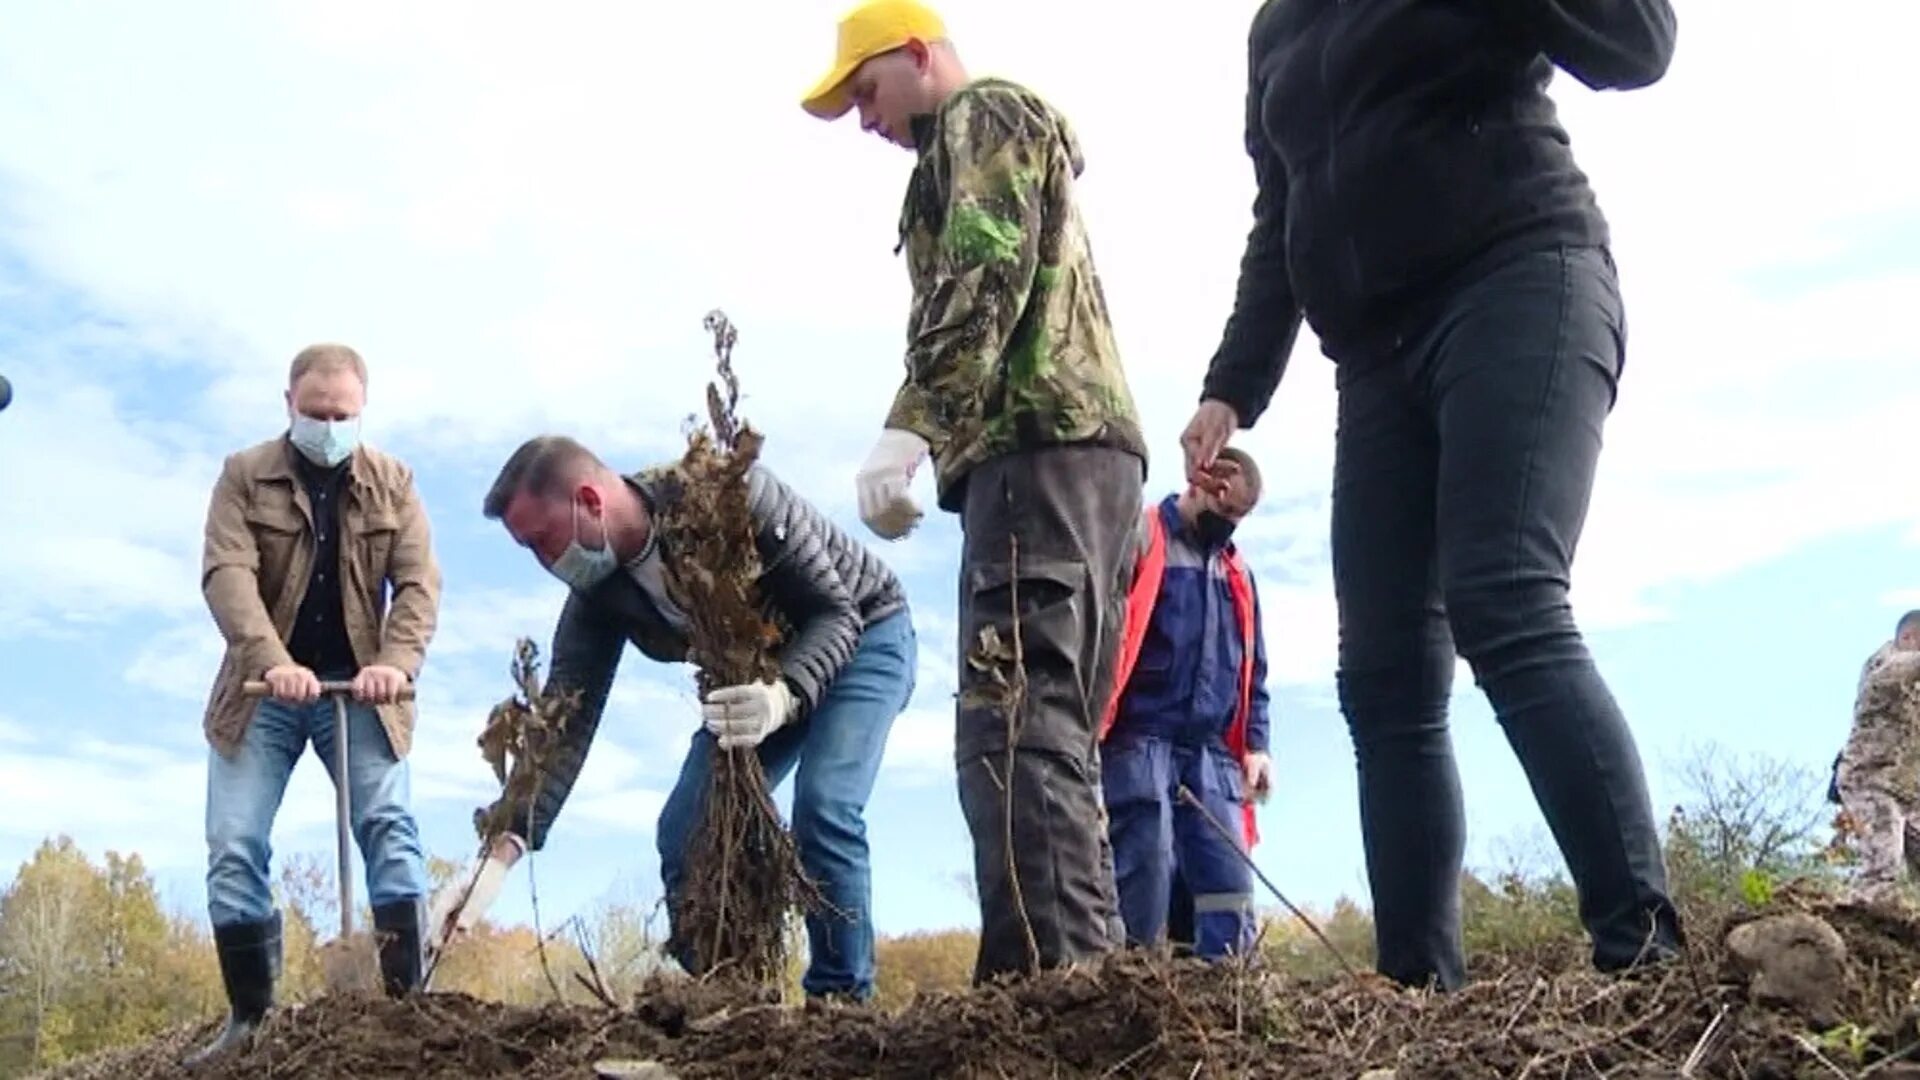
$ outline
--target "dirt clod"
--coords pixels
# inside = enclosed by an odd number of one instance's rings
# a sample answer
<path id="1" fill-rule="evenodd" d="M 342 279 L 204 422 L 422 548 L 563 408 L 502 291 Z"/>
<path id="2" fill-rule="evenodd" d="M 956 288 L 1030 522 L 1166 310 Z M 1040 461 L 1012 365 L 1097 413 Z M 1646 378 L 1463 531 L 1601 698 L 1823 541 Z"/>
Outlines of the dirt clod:
<path id="1" fill-rule="evenodd" d="M 1840 1022 L 1839 1002 L 1847 956 L 1846 944 L 1832 926 L 1816 916 L 1804 912 L 1762 918 L 1736 927 L 1728 936 L 1727 947 L 1736 967 L 1750 978 L 1750 991 L 1755 1001 L 1789 1008 L 1821 1028 Z"/>

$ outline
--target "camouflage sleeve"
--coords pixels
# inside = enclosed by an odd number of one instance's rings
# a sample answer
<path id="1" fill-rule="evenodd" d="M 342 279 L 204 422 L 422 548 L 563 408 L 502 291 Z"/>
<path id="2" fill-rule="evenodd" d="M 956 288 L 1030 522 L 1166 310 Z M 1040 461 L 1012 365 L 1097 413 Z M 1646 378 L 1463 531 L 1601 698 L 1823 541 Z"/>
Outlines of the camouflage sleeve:
<path id="1" fill-rule="evenodd" d="M 1253 222 L 1241 258 L 1233 308 L 1204 380 L 1201 398 L 1222 401 L 1235 409 L 1241 427 L 1250 429 L 1269 404 L 1287 365 L 1303 318 L 1287 269 L 1285 246 L 1288 187 L 1284 166 L 1265 133 L 1261 113 L 1265 93 L 1258 75 L 1258 64 L 1268 44 L 1264 17 L 1273 4 L 1264 4 L 1250 33 L 1244 140 L 1256 177 Z"/>
<path id="2" fill-rule="evenodd" d="M 940 188 L 933 199 L 941 213 L 932 279 L 916 298 L 910 327 L 906 377 L 889 414 L 886 426 L 911 431 L 926 439 L 937 455 L 951 433 L 952 419 L 968 410 L 981 382 L 992 377 L 1004 349 L 1022 315 L 1036 278 L 1046 175 L 1060 137 L 1044 118 L 1014 94 L 963 91 L 947 105 L 931 170 Z"/>
<path id="3" fill-rule="evenodd" d="M 1873 652 L 1862 666 L 1856 689 L 1856 701 L 1864 694 L 1868 684 L 1877 670 L 1885 661 L 1889 650 L 1885 645 Z"/>

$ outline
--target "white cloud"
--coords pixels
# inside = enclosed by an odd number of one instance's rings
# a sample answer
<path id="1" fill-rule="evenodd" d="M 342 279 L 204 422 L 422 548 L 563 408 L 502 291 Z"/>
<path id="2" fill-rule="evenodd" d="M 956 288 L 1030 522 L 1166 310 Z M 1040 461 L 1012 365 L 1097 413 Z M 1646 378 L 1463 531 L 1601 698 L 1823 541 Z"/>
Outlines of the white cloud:
<path id="1" fill-rule="evenodd" d="M 667 793 L 658 789 L 635 787 L 615 791 L 584 795 L 570 801 L 565 813 L 570 823 L 576 820 L 588 822 L 620 832 L 631 832 L 649 836 L 654 834 L 659 814 L 666 801 Z"/>
<path id="2" fill-rule="evenodd" d="M 498 681 L 503 693 L 511 687 L 507 675 L 518 638 L 529 637 L 540 652 L 541 671 L 545 674 L 553 629 L 566 598 L 566 589 L 557 582 L 534 590 L 471 587 L 444 583 L 436 632 L 428 650 L 428 662 L 432 665 L 462 661 L 473 661 L 499 673 Z M 509 545 L 500 550 L 499 559 L 527 559 L 523 552 Z"/>
<path id="3" fill-rule="evenodd" d="M 0 635 L 61 633 L 145 610 L 181 615 L 200 603 L 198 588 L 200 528 L 218 464 L 160 424 L 133 421 L 108 390 L 36 365 L 21 369 L 10 366 L 17 394 L 0 428 L 0 500 L 0 553 L 4 553 L 7 586 L 0 588 Z"/>
<path id="4" fill-rule="evenodd" d="M 914 786 L 950 780 L 953 774 L 954 756 L 955 710 L 950 700 L 943 708 L 938 704 L 914 704 L 897 717 L 889 734 L 881 775 L 887 782 Z M 916 702 L 924 700 L 916 694 Z"/>
<path id="5" fill-rule="evenodd" d="M 205 705 L 224 651 L 223 640 L 210 618 L 205 616 L 164 630 L 150 637 L 140 648 L 125 674 L 127 683 L 183 703 Z"/>
<path id="6" fill-rule="evenodd" d="M 77 745 L 37 738 L 0 755 L 0 789 L 8 792 L 9 812 L 0 819 L 0 836 L 29 848 L 44 837 L 65 833 L 93 853 L 108 849 L 140 852 L 151 866 L 179 866 L 205 860 L 200 829 L 180 827 L 183 822 L 199 822 L 204 811 L 205 767 L 203 759 L 146 747 L 90 741 Z"/>

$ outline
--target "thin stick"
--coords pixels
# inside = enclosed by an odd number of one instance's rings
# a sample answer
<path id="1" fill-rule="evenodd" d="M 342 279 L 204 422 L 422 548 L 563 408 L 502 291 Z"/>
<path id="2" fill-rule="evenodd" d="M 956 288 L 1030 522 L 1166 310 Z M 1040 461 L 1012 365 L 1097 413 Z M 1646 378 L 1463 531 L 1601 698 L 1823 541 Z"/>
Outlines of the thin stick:
<path id="1" fill-rule="evenodd" d="M 1920 1043 L 1914 1043 L 1907 1046 L 1890 1054 L 1862 1070 L 1860 1077 L 1864 1078 L 1892 1065 L 1906 1060 L 1920 1047 Z"/>
<path id="2" fill-rule="evenodd" d="M 610 1009 L 618 1009 L 617 1004 L 604 981 L 592 949 L 589 945 L 584 927 L 578 916 L 571 920 L 576 943 L 591 977 L 591 982 L 579 972 L 574 972 L 574 977 Z"/>
<path id="3" fill-rule="evenodd" d="M 1185 784 L 1181 784 L 1178 790 L 1179 797 L 1197 810 L 1203 819 L 1226 840 L 1231 848 L 1270 892 L 1315 935 L 1334 957 L 1349 976 L 1357 976 L 1358 972 L 1315 922 L 1289 900 L 1258 867 L 1241 845 L 1239 839 L 1204 806 Z"/>
<path id="4" fill-rule="evenodd" d="M 1794 1034 L 1795 1043 L 1827 1069 L 1844 1080 L 1848 1080 L 1848 1074 L 1830 1060 L 1809 1040 L 1804 1035 Z"/>
<path id="5" fill-rule="evenodd" d="M 1501 1034 L 1502 1039 L 1507 1037 L 1525 1012 L 1529 1008 L 1544 986 L 1544 982 L 1537 979 L 1532 984 L 1526 996 L 1503 1028 Z"/>
<path id="6" fill-rule="evenodd" d="M 1709 1024 L 1683 1063 L 1680 1074 L 1683 1079 L 1693 1077 L 1697 1069 L 1704 1065 L 1713 1054 L 1717 1052 L 1723 1025 L 1731 1011 L 1731 1004 L 1723 1004 L 1713 1019 Z"/>
<path id="7" fill-rule="evenodd" d="M 565 1002 L 565 995 L 552 970 L 544 936 L 541 930 L 541 916 L 535 869 L 534 853 L 530 845 L 527 854 L 529 888 L 533 925 L 536 937 L 538 953 L 543 973 L 556 1000 Z M 528 809 L 528 826 L 530 835 L 538 831 L 534 819 L 537 799 L 530 794 Z M 544 785 L 544 760 L 536 769 L 533 791 L 537 793 Z"/>
<path id="8" fill-rule="evenodd" d="M 462 914 L 485 867 L 485 861 L 490 849 L 490 841 L 483 841 L 466 883 L 461 892 L 459 901 L 448 914 L 446 924 L 442 926 L 439 941 L 435 943 L 433 952 L 422 978 L 422 990 L 430 990 L 436 973 L 445 957 L 456 931 L 458 917 Z"/>
<path id="9" fill-rule="evenodd" d="M 1030 971 L 1040 968 L 1040 954 L 1035 933 L 1025 902 L 1019 875 L 1014 840 L 1014 800 L 1016 785 L 1016 747 L 1023 724 L 1022 715 L 1026 701 L 1027 688 L 1022 629 L 1019 607 L 1018 571 L 1019 564 L 1017 536 L 1010 536 L 1009 596 L 1012 622 L 1013 674 L 1005 714 L 1007 730 L 1007 769 L 1004 800 L 1004 813 L 1006 864 L 1016 912 L 1020 918 L 1027 947 Z"/>
<path id="10" fill-rule="evenodd" d="M 1133 1051 L 1102 1073 L 1101 1080 L 1111 1077 L 1128 1070 L 1141 1058 L 1159 1047 L 1164 1040 L 1164 1036 L 1156 1036 L 1155 1038 Z"/>

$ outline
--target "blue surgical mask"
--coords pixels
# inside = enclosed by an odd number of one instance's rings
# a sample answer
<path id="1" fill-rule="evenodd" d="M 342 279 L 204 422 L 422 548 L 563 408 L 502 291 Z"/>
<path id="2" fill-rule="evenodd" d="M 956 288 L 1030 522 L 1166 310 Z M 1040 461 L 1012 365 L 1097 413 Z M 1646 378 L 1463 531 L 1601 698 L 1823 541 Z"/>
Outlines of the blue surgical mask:
<path id="1" fill-rule="evenodd" d="M 618 562 L 608 536 L 598 550 L 584 548 L 579 539 L 579 506 L 577 501 L 572 504 L 574 535 L 568 546 L 548 568 L 552 574 L 575 590 L 584 592 L 598 585 L 618 569 Z"/>
<path id="2" fill-rule="evenodd" d="M 290 438 L 293 445 L 310 460 L 322 466 L 331 468 L 346 460 L 358 445 L 360 423 L 358 417 L 345 420 L 320 420 L 297 413 L 291 421 Z"/>

